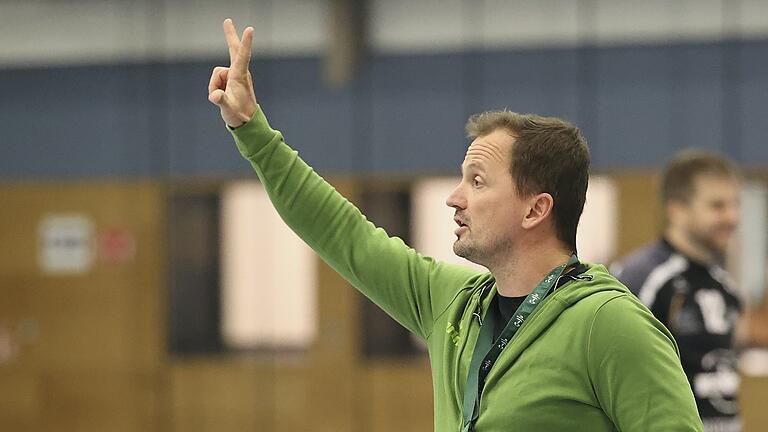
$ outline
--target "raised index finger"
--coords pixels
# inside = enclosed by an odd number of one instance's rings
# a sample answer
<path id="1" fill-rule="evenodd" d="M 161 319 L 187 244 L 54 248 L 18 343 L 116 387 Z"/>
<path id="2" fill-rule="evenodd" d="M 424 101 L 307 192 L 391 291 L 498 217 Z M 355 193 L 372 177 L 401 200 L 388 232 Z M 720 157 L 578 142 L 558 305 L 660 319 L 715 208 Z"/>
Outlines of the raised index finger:
<path id="1" fill-rule="evenodd" d="M 236 75 L 247 75 L 249 64 L 251 57 L 252 38 L 254 29 L 252 27 L 248 27 L 244 30 L 242 39 L 240 42 L 238 51 L 235 59 L 231 66 L 231 70 L 233 70 Z"/>
<path id="2" fill-rule="evenodd" d="M 228 46 L 230 59 L 230 64 L 234 63 L 235 61 L 240 43 L 240 41 L 233 23 L 231 19 L 228 18 L 224 20 L 223 27 L 225 38 Z"/>

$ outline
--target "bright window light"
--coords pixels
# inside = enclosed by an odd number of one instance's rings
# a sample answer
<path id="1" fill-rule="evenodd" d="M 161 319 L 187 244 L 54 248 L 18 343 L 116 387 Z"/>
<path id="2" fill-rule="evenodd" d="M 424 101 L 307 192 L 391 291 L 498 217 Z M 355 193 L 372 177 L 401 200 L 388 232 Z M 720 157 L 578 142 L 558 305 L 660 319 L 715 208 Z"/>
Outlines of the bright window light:
<path id="1" fill-rule="evenodd" d="M 456 227 L 453 220 L 454 210 L 445 204 L 446 199 L 459 182 L 459 178 L 450 178 L 442 177 L 425 179 L 415 183 L 412 190 L 412 231 L 414 242 L 413 246 L 421 253 L 444 261 L 460 264 L 482 271 L 486 271 L 484 267 L 479 266 L 455 255 L 452 248 L 455 237 L 453 233 Z M 585 207 L 578 230 L 577 243 L 580 258 L 586 261 L 604 263 L 609 262 L 615 255 L 617 239 L 617 190 L 612 180 L 603 176 L 593 176 L 590 180 Z"/>
<path id="2" fill-rule="evenodd" d="M 446 205 L 446 199 L 459 183 L 460 179 L 455 177 L 439 177 L 437 178 L 429 178 L 418 181 L 413 184 L 411 198 L 413 247 L 420 253 L 434 258 L 438 260 L 463 265 L 477 270 L 481 272 L 487 272 L 486 268 L 473 263 L 455 255 L 452 248 L 455 240 L 454 232 L 457 226 L 454 221 L 454 210 Z"/>
<path id="3" fill-rule="evenodd" d="M 745 301 L 751 306 L 758 306 L 762 303 L 766 287 L 766 263 L 768 263 L 768 189 L 764 184 L 756 182 L 747 182 L 741 192 L 741 219 L 730 248 L 727 261 L 730 272 L 734 277 Z"/>
<path id="4" fill-rule="evenodd" d="M 258 182 L 237 182 L 228 186 L 222 195 L 221 208 L 222 337 L 229 347 L 242 349 L 265 348 L 298 349 L 307 348 L 316 335 L 316 256 L 281 220 L 269 200 L 264 188 Z"/>
<path id="5" fill-rule="evenodd" d="M 580 260 L 596 263 L 607 264 L 615 258 L 617 246 L 618 222 L 618 191 L 613 180 L 605 176 L 591 176 L 589 182 L 584 209 L 580 221 L 577 232 L 577 247 Z"/>

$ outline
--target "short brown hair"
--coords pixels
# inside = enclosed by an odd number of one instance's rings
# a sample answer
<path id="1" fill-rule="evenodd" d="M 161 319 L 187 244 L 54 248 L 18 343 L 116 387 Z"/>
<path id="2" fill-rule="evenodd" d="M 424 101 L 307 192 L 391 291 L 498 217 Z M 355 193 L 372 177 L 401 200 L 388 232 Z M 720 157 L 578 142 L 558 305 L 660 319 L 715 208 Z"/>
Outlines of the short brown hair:
<path id="1" fill-rule="evenodd" d="M 695 178 L 702 175 L 708 175 L 736 179 L 740 177 L 738 169 L 733 162 L 722 156 L 701 150 L 687 149 L 676 154 L 667 164 L 663 171 L 660 189 L 662 203 L 666 204 L 671 201 L 687 202 L 694 192 L 693 187 Z"/>
<path id="2" fill-rule="evenodd" d="M 518 192 L 522 196 L 529 196 L 543 192 L 551 194 L 554 202 L 554 224 L 559 240 L 574 252 L 576 251 L 576 232 L 585 201 L 589 175 L 590 156 L 586 141 L 576 126 L 561 119 L 530 114 L 522 114 L 505 110 L 486 112 L 474 115 L 468 121 L 466 127 L 467 136 L 471 139 L 487 135 L 498 129 L 506 129 L 516 138 L 510 159 L 510 171 Z"/>

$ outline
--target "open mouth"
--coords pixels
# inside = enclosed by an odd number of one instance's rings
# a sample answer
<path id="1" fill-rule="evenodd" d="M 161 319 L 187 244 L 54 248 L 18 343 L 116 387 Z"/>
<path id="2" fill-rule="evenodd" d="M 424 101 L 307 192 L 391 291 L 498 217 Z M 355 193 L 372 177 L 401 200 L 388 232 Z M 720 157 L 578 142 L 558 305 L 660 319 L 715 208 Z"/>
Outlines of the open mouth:
<path id="1" fill-rule="evenodd" d="M 459 219 L 455 218 L 454 220 L 458 226 L 454 232 L 458 237 L 460 234 L 466 230 L 468 230 L 468 226 Z"/>

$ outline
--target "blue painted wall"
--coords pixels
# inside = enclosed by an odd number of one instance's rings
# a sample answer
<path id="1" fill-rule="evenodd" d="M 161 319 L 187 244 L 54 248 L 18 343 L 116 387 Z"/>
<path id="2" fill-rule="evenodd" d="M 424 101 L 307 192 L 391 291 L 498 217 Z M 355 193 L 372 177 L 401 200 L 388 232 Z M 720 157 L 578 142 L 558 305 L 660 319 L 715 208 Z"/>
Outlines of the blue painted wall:
<path id="1" fill-rule="evenodd" d="M 255 59 L 252 68 L 259 99 L 273 123 L 308 162 L 325 174 L 392 174 L 456 173 L 466 145 L 463 129 L 466 118 L 474 112 L 505 107 L 517 111 L 561 116 L 579 123 L 591 144 L 595 168 L 655 167 L 680 148 L 694 146 L 721 151 L 749 166 L 768 166 L 768 41 L 727 41 L 715 43 L 654 46 L 591 47 L 424 55 L 391 55 L 371 57 L 352 83 L 340 89 L 330 89 L 323 83 L 321 58 Z M 240 158 L 215 109 L 207 100 L 207 84 L 212 66 L 224 62 L 221 58 L 207 62 L 0 70 L 0 178 L 87 178 L 248 175 L 250 166 Z"/>

